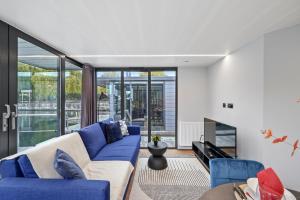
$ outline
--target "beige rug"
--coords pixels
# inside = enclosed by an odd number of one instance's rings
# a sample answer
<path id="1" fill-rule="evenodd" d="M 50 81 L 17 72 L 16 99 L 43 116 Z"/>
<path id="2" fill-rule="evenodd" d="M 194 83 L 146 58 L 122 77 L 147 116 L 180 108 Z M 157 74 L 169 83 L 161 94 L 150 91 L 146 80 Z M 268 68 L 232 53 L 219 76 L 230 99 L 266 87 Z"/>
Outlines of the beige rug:
<path id="1" fill-rule="evenodd" d="M 129 200 L 188 200 L 199 199 L 209 188 L 210 183 L 209 180 L 209 175 L 208 173 L 201 164 L 196 158 L 167 158 L 168 162 L 168 168 L 161 170 L 153 170 L 148 168 L 147 164 L 148 158 L 139 158 L 133 182 L 133 184 Z"/>

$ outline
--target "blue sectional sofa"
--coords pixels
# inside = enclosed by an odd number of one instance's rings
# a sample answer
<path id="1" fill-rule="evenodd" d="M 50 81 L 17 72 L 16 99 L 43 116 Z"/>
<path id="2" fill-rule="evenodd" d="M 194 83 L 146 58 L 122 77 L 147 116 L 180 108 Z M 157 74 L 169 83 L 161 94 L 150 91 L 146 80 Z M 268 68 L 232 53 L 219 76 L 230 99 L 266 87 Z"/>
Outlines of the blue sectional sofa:
<path id="1" fill-rule="evenodd" d="M 105 125 L 111 120 L 107 120 L 89 126 L 82 129 L 77 133 L 73 133 L 52 139 L 37 145 L 30 149 L 15 155 L 2 159 L 0 163 L 0 194 L 1 200 L 55 200 L 83 200 L 98 200 L 123 199 L 126 195 L 127 187 L 137 160 L 140 147 L 140 128 L 137 126 L 129 126 L 128 129 L 129 134 L 122 139 L 107 145 L 105 134 Z M 56 172 L 53 165 L 54 154 L 58 147 L 68 153 L 77 163 L 83 170 L 88 179 L 74 179 L 70 180 L 64 179 Z"/>

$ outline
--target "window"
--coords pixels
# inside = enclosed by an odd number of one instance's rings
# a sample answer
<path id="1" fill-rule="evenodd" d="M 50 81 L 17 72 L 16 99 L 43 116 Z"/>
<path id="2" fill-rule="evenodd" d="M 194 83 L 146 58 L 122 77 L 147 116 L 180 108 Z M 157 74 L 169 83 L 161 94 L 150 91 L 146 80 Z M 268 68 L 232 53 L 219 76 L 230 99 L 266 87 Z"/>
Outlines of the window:
<path id="1" fill-rule="evenodd" d="M 41 142 L 59 135 L 59 111 L 58 107 L 59 87 L 59 57 L 23 39 L 18 38 L 18 52 L 17 75 L 18 82 L 17 83 L 17 95 L 18 117 L 17 129 L 18 133 L 18 152 L 24 149 L 35 145 Z"/>
<path id="2" fill-rule="evenodd" d="M 81 103 L 82 83 L 82 68 L 79 66 L 72 63 L 66 60 L 65 65 L 65 133 L 67 134 L 80 129 L 81 109 Z"/>
<path id="3" fill-rule="evenodd" d="M 176 103 L 176 92 L 177 71 L 173 68 L 165 68 L 161 69 L 157 68 L 123 68 L 121 69 L 111 69 L 112 71 L 108 69 L 103 70 L 99 69 L 97 72 L 97 112 L 98 120 L 103 120 L 110 117 L 116 120 L 124 119 L 128 125 L 137 125 L 141 127 L 141 146 L 146 147 L 151 138 L 152 135 L 157 135 L 161 136 L 161 140 L 167 143 L 169 147 L 176 147 L 176 120 L 177 116 Z"/>
<path id="4" fill-rule="evenodd" d="M 117 71 L 107 71 L 103 72 L 97 72 L 96 77 L 97 75 L 97 117 L 99 121 L 109 118 L 111 118 L 119 120 L 121 119 L 121 72 Z"/>

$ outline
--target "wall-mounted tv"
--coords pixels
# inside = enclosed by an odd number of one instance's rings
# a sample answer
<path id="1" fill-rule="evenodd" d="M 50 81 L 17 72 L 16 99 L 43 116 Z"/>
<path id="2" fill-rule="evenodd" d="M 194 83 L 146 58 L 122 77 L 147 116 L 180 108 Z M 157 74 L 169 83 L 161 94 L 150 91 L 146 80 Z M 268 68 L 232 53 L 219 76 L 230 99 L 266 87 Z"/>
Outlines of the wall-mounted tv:
<path id="1" fill-rule="evenodd" d="M 205 118 L 204 119 L 204 139 L 205 143 L 209 143 L 213 145 L 221 150 L 230 156 L 234 158 L 237 156 L 236 150 L 237 142 L 237 134 L 236 127 L 231 126 L 211 119 Z"/>

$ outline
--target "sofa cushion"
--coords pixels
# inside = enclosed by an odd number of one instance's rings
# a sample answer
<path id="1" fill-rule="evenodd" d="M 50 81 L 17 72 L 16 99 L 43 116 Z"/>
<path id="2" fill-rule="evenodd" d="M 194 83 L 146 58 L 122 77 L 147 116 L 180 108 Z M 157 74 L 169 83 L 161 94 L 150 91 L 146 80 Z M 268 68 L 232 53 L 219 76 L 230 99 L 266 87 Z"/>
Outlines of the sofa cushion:
<path id="1" fill-rule="evenodd" d="M 27 156 L 28 155 L 21 155 L 18 159 L 18 163 L 20 167 L 24 177 L 27 178 L 38 178 L 38 176 L 34 170 L 30 161 Z"/>
<path id="2" fill-rule="evenodd" d="M 84 170 L 84 174 L 85 173 L 88 180 L 106 180 L 110 182 L 110 199 L 112 200 L 123 199 L 129 180 L 132 173 L 134 169 L 130 162 L 126 161 L 91 161 Z"/>
<path id="3" fill-rule="evenodd" d="M 106 140 L 103 133 L 99 123 L 95 123 L 80 130 L 79 133 L 84 144 L 89 155 L 91 159 L 95 157 L 102 147 L 103 148 L 106 144 Z"/>
<path id="4" fill-rule="evenodd" d="M 113 123 L 113 119 L 111 118 L 109 118 L 105 120 L 99 122 L 101 128 L 106 139 L 107 141 L 107 137 L 106 126 L 108 124 Z"/>
<path id="5" fill-rule="evenodd" d="M 125 120 L 119 120 L 119 121 L 121 132 L 123 136 L 128 135 L 128 128 Z"/>
<path id="6" fill-rule="evenodd" d="M 5 159 L 0 161 L 0 180 L 1 178 L 12 177 L 24 177 L 20 167 L 17 160 L 18 160 L 18 158 L 14 158 L 12 159 Z"/>
<path id="7" fill-rule="evenodd" d="M 117 141 L 123 138 L 123 136 L 121 130 L 120 123 L 118 122 L 114 122 L 116 123 L 111 123 L 106 125 L 107 139 L 107 143 L 112 143 Z"/>
<path id="8" fill-rule="evenodd" d="M 124 136 L 122 139 L 115 142 L 109 145 L 113 146 L 111 147 L 116 146 L 125 146 L 138 147 L 139 149 L 140 145 L 141 137 L 140 135 L 126 135 L 128 136 Z"/>
<path id="9" fill-rule="evenodd" d="M 107 160 L 116 161 L 130 161 L 133 166 L 135 166 L 137 159 L 139 151 L 139 148 L 136 146 L 120 146 L 117 144 L 113 143 L 105 146 L 97 155 L 93 160 L 94 161 L 103 161 Z"/>
<path id="10" fill-rule="evenodd" d="M 56 149 L 60 149 L 64 151 L 69 154 L 80 167 L 82 170 L 90 161 L 90 159 L 86 149 L 80 136 L 79 133 L 73 133 L 65 135 L 44 142 L 37 145 L 33 148 L 26 154 L 28 157 L 32 165 L 34 170 L 39 177 L 39 178 L 62 179 L 62 175 L 58 174 L 53 165 L 56 152 Z"/>
<path id="11" fill-rule="evenodd" d="M 72 157 L 65 152 L 59 149 L 57 149 L 54 162 L 54 166 L 57 172 L 65 179 L 86 179 L 86 178 L 82 170 L 72 158 Z"/>

